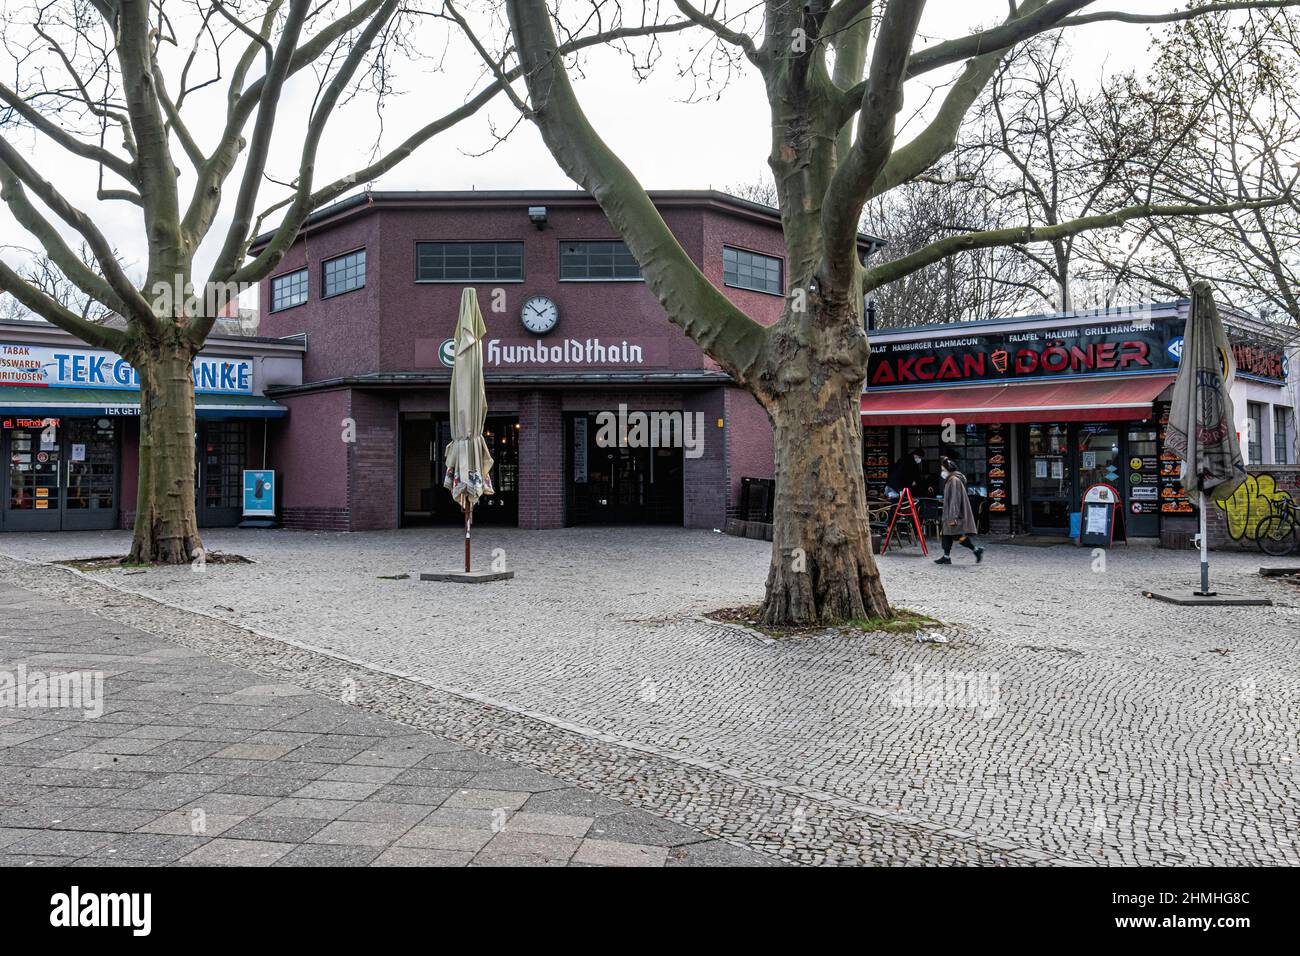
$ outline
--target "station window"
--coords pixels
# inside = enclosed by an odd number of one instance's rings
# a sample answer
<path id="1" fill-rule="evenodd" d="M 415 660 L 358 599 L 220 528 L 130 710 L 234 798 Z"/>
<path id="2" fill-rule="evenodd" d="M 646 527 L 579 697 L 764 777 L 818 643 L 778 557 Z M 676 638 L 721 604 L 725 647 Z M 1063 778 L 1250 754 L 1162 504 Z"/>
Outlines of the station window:
<path id="1" fill-rule="evenodd" d="M 429 282 L 521 281 L 523 277 L 523 258 L 524 244 L 520 242 L 484 242 L 420 242 L 416 244 L 416 282 Z"/>
<path id="2" fill-rule="evenodd" d="M 723 246 L 724 282 L 727 286 L 781 295 L 784 291 L 781 259 L 730 247 Z"/>
<path id="3" fill-rule="evenodd" d="M 322 263 L 322 297 L 328 297 L 361 288 L 365 285 L 366 261 L 366 253 L 364 249 L 328 260 Z"/>
<path id="4" fill-rule="evenodd" d="M 270 286 L 271 296 L 271 302 L 270 311 L 275 312 L 305 303 L 308 297 L 308 271 L 306 268 L 272 278 Z"/>
<path id="5" fill-rule="evenodd" d="M 640 280 L 642 275 L 639 263 L 622 241 L 566 241 L 561 243 L 561 258 L 560 279 L 565 280 L 609 281 L 614 280 Z"/>

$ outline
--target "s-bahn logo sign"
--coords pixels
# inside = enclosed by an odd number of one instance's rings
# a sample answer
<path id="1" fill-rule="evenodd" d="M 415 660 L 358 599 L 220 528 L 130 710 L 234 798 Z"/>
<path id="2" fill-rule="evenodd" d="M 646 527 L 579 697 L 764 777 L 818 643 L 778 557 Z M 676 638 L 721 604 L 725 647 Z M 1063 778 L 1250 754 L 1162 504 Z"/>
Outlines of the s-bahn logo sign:
<path id="1" fill-rule="evenodd" d="M 1183 322 L 1154 322 L 1145 319 L 1125 322 L 984 333 L 973 335 L 886 342 L 872 347 L 867 387 L 878 388 L 1068 377 L 1092 374 L 1126 374 L 1177 370 L 1179 349 L 1175 344 L 1183 332 Z"/>

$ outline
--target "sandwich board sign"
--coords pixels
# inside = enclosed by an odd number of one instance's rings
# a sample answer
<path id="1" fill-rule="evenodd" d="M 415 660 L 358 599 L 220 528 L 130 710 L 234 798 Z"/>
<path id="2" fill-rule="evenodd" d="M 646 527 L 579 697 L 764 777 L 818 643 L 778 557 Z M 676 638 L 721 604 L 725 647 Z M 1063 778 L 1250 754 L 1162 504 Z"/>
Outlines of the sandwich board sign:
<path id="1" fill-rule="evenodd" d="M 1110 547 L 1116 539 L 1117 529 L 1120 540 L 1127 541 L 1120 496 L 1113 486 L 1099 482 L 1088 488 L 1083 497 L 1079 544 L 1086 547 Z"/>

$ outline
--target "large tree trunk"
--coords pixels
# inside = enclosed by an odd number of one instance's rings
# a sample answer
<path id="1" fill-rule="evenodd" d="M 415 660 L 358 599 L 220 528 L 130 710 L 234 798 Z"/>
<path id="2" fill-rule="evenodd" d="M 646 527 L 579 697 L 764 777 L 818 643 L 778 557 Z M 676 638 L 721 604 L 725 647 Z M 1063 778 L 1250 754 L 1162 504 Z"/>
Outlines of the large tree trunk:
<path id="1" fill-rule="evenodd" d="M 854 396 L 823 406 L 810 389 L 785 394 L 774 410 L 776 496 L 773 513 L 773 550 L 761 619 L 768 624 L 815 624 L 865 618 L 884 618 L 892 615 L 873 555 L 864 495 L 859 398 Z"/>
<path id="2" fill-rule="evenodd" d="M 185 345 L 174 345 L 129 356 L 140 377 L 141 399 L 139 477 L 133 542 L 129 562 L 175 564 L 189 562 L 201 546 L 197 523 L 195 489 L 195 409 L 192 373 L 193 352 Z"/>
<path id="3" fill-rule="evenodd" d="M 865 499 L 860 402 L 869 348 L 861 326 L 858 293 L 823 289 L 807 297 L 806 307 L 799 312 L 795 297 L 772 340 L 766 370 L 754 384 L 773 421 L 776 492 L 773 513 L 773 551 L 762 614 L 763 623 L 775 625 L 829 624 L 854 619 L 892 617 L 874 558 Z"/>

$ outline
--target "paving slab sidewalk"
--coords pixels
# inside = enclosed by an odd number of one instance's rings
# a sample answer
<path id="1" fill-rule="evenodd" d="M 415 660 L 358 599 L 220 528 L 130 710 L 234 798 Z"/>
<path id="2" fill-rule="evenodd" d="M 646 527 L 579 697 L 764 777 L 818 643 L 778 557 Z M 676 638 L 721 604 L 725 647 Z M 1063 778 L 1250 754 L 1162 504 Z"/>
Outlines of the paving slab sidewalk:
<path id="1" fill-rule="evenodd" d="M 394 720 L 385 719 L 294 684 L 272 679 L 44 594 L 0 582 L 0 686 L 19 684 L 24 706 L 0 706 L 0 865 L 213 866 L 774 865 L 780 860 L 676 824 L 524 766 L 480 753 Z M 49 677 L 87 675 L 78 707 L 40 705 L 39 689 L 58 690 Z"/>

